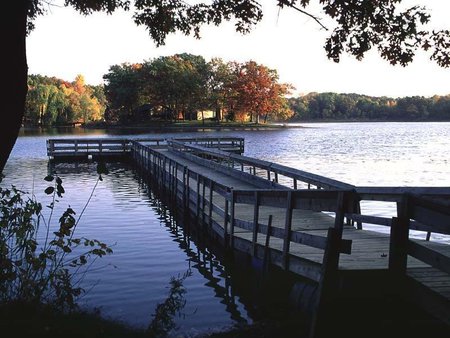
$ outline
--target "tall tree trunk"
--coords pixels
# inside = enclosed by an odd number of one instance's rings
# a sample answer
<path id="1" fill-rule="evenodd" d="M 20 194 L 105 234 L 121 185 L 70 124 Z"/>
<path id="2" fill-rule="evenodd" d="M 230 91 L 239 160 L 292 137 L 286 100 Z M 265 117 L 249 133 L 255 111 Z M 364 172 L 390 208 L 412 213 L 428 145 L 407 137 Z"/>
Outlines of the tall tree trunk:
<path id="1" fill-rule="evenodd" d="M 8 2 L 8 9 L 4 8 L 0 13 L 0 39 L 3 51 L 2 56 L 3 60 L 2 81 L 4 83 L 0 98 L 2 113 L 0 127 L 0 172 L 2 172 L 17 139 L 24 115 L 26 94 L 27 92 L 27 76 L 28 70 L 26 58 L 26 29 L 28 0 L 16 0 Z"/>

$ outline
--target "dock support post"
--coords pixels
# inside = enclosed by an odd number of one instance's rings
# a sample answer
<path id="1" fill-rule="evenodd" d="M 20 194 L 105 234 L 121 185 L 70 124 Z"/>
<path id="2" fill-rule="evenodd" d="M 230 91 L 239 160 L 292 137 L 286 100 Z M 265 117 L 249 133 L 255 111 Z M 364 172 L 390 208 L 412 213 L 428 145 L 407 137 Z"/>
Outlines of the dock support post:
<path id="1" fill-rule="evenodd" d="M 327 234 L 327 243 L 322 264 L 322 271 L 318 286 L 318 290 L 313 311 L 313 316 L 310 327 L 309 338 L 320 338 L 325 336 L 324 333 L 327 327 L 326 319 L 328 318 L 329 311 L 329 307 L 338 283 L 336 273 L 338 269 L 339 255 L 339 250 L 341 239 L 338 229 L 330 227 Z"/>
<path id="2" fill-rule="evenodd" d="M 287 194 L 285 223 L 284 234 L 283 248 L 282 261 L 282 265 L 284 269 L 288 269 L 289 259 L 290 239 L 291 235 L 292 219 L 292 191 L 288 191 Z"/>
<path id="3" fill-rule="evenodd" d="M 252 256 L 256 256 L 257 244 L 257 239 L 259 228 L 259 192 L 255 190 L 254 195 L 254 205 L 253 226 L 252 247 Z"/>
<path id="4" fill-rule="evenodd" d="M 209 198 L 208 217 L 209 223 L 208 221 L 209 228 L 210 232 L 212 228 L 212 220 L 213 198 L 214 184 L 213 180 L 210 180 L 209 183 Z"/>
<path id="5" fill-rule="evenodd" d="M 268 218 L 267 232 L 266 235 L 264 250 L 263 263 L 264 271 L 268 266 L 270 255 L 270 240 L 272 229 L 272 220 L 273 216 L 270 214 Z"/>
<path id="6" fill-rule="evenodd" d="M 234 248 L 234 238 L 235 218 L 235 193 L 233 189 L 231 190 L 231 194 L 230 207 L 231 205 L 230 212 L 230 232 L 229 239 L 230 247 L 233 248 Z"/>
<path id="7" fill-rule="evenodd" d="M 229 208 L 229 202 L 228 197 L 225 197 L 224 215 L 224 242 L 226 246 L 227 241 L 228 231 L 228 226 L 229 214 L 228 216 Z"/>
<path id="8" fill-rule="evenodd" d="M 390 239 L 389 270 L 396 275 L 403 275 L 406 273 L 407 261 L 407 249 L 409 233 L 409 223 L 407 219 L 403 218 L 393 217 L 391 226 L 390 231 Z"/>
<path id="9" fill-rule="evenodd" d="M 197 182 L 196 187 L 196 212 L 197 222 L 199 222 L 200 212 L 200 201 L 201 203 L 200 194 L 200 177 L 201 177 L 197 172 L 196 177 Z"/>

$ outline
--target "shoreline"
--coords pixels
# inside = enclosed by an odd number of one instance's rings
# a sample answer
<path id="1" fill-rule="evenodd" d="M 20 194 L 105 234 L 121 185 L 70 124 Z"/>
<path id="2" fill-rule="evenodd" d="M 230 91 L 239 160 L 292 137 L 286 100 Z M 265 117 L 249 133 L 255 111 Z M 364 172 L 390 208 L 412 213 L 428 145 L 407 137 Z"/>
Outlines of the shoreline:
<path id="1" fill-rule="evenodd" d="M 255 123 L 205 123 L 206 124 L 198 123 L 184 122 L 153 124 L 144 124 L 140 125 L 136 124 L 123 125 L 100 123 L 89 123 L 81 126 L 63 125 L 37 126 L 39 125 L 22 125 L 21 129 L 25 130 L 50 129 L 74 129 L 97 130 L 153 130 L 187 131 L 222 130 L 269 130 L 292 129 L 315 128 L 307 125 L 312 124 L 352 123 L 449 123 L 450 121 L 442 120 L 429 120 L 423 121 L 417 120 L 411 121 L 393 120 L 306 120 L 304 121 L 274 122 L 257 124 Z"/>

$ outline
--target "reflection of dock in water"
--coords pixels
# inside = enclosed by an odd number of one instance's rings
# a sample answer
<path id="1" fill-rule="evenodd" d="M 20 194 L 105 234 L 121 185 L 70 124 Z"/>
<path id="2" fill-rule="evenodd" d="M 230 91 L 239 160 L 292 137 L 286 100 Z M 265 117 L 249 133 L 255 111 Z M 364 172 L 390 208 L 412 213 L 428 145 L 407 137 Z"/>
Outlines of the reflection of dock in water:
<path id="1" fill-rule="evenodd" d="M 161 216 L 161 221 L 167 228 L 174 240 L 188 257 L 189 267 L 197 270 L 207 281 L 204 285 L 210 288 L 214 291 L 215 297 L 219 298 L 221 303 L 225 305 L 226 311 L 230 314 L 230 318 L 235 322 L 246 323 L 247 319 L 240 312 L 236 303 L 236 299 L 232 287 L 232 280 L 224 268 L 214 256 L 211 252 L 207 251 L 206 248 L 202 248 L 194 242 L 196 250 L 191 249 L 192 237 L 186 234 L 183 228 L 179 226 L 172 214 L 158 198 L 154 196 L 152 191 L 149 190 L 150 204 L 157 214 Z M 223 281 L 224 286 L 219 284 Z"/>

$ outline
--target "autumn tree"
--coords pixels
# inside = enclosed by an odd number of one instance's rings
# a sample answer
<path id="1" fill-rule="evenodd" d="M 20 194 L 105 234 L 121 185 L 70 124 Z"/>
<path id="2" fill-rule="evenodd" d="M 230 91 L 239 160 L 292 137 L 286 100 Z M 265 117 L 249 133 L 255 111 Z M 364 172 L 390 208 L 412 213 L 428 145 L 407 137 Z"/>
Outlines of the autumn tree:
<path id="1" fill-rule="evenodd" d="M 253 61 L 250 61 L 245 63 L 236 65 L 235 72 L 236 76 L 234 82 L 230 84 L 233 89 L 235 94 L 234 99 L 235 118 L 243 120 L 248 115 L 251 121 L 259 123 L 261 117 L 266 121 L 269 114 L 276 118 L 278 112 L 286 113 L 288 109 L 286 102 L 285 96 L 290 93 L 292 86 L 288 84 L 282 84 L 278 83 L 278 75 L 276 71 L 265 66 L 260 65 Z"/>
<path id="2" fill-rule="evenodd" d="M 72 83 L 52 77 L 53 78 L 37 75 L 30 75 L 28 81 L 28 92 L 26 100 L 24 123 L 35 125 L 43 125 L 64 124 L 76 122 L 86 122 L 99 120 L 103 118 L 103 113 L 105 108 L 103 90 L 102 88 L 86 85 L 82 75 L 78 75 Z"/>
<path id="3" fill-rule="evenodd" d="M 445 68 L 450 65 L 450 32 L 446 30 L 426 30 L 425 26 L 430 20 L 430 16 L 424 7 L 417 6 L 402 8 L 402 0 L 318 0 L 323 10 L 318 14 L 308 12 L 311 0 L 273 0 L 281 8 L 288 7 L 312 18 L 325 29 L 330 29 L 319 20 L 319 14 L 324 14 L 332 21 L 331 34 L 325 42 L 325 49 L 329 58 L 338 62 L 342 53 L 349 53 L 359 59 L 363 58 L 366 52 L 373 48 L 377 49 L 381 57 L 393 64 L 408 65 L 412 60 L 417 50 L 422 49 L 430 52 L 430 58 Z M 131 0 L 65 0 L 64 4 L 73 8 L 85 15 L 100 11 L 111 14 L 118 8 L 135 9 L 134 18 L 136 24 L 146 26 L 151 37 L 158 46 L 163 44 L 168 34 L 179 31 L 187 35 L 192 34 L 196 37 L 200 37 L 200 27 L 205 24 L 219 25 L 224 21 L 233 20 L 237 31 L 246 33 L 263 18 L 262 1 L 252 0 L 214 0 L 206 3 L 196 1 L 192 3 L 182 0 L 134 0 L 131 8 Z M 0 171 L 2 171 L 15 142 L 23 119 L 27 86 L 26 34 L 34 28 L 33 20 L 44 13 L 51 0 L 17 0 L 4 3 L 5 10 L 0 11 L 0 27 L 2 47 L 5 52 L 2 56 L 6 66 L 2 78 L 8 85 L 2 92 L 2 102 L 5 116 L 3 120 L 9 122 L 0 124 Z"/>

